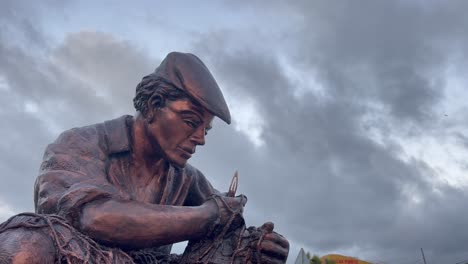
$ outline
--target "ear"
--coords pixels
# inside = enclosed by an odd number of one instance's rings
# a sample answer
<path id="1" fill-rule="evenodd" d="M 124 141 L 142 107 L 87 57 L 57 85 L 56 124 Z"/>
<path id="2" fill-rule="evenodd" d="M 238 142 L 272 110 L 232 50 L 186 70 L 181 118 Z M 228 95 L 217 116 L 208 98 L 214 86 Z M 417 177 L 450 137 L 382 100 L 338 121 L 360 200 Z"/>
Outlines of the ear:
<path id="1" fill-rule="evenodd" d="M 155 115 L 155 111 L 162 107 L 163 107 L 164 102 L 162 96 L 160 95 L 152 95 L 147 102 L 147 110 L 145 115 L 145 119 L 149 122 L 147 123 L 151 123 L 154 121 Z"/>

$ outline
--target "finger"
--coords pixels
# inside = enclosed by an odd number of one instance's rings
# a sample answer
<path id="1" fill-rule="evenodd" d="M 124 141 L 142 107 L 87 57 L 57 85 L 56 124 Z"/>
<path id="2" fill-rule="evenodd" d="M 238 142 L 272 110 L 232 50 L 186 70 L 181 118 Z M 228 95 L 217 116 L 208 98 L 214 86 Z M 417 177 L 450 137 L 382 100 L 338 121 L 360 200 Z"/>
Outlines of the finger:
<path id="1" fill-rule="evenodd" d="M 288 255 L 289 250 L 273 242 L 268 240 L 263 240 L 265 241 L 262 241 L 259 247 L 260 247 L 260 251 L 268 255 L 282 259 L 286 259 Z"/>
<path id="2" fill-rule="evenodd" d="M 223 200 L 230 209 L 231 210 L 242 210 L 243 207 L 245 207 L 246 199 L 246 197 L 242 195 L 238 195 L 240 196 L 232 197 L 224 197 Z"/>
<path id="3" fill-rule="evenodd" d="M 261 258 L 261 263 L 270 264 L 284 264 L 286 260 L 287 259 L 280 259 L 276 258 L 266 255 L 262 255 Z"/>
<path id="4" fill-rule="evenodd" d="M 261 227 L 263 229 L 268 233 L 271 233 L 273 231 L 274 227 L 274 223 L 270 222 L 268 222 L 264 223 Z"/>
<path id="5" fill-rule="evenodd" d="M 289 248 L 289 243 L 287 239 L 286 239 L 281 235 L 275 232 L 271 232 L 273 233 L 269 233 L 265 234 L 264 239 L 264 240 L 268 240 L 280 245 L 284 248 L 290 249 Z"/>

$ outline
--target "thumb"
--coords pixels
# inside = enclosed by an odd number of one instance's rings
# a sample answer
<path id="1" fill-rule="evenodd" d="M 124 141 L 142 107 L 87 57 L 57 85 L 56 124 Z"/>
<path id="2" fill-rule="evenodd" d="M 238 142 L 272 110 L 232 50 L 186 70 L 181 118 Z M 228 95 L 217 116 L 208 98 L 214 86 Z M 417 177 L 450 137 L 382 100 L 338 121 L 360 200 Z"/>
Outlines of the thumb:
<path id="1" fill-rule="evenodd" d="M 261 229 L 263 229 L 268 233 L 274 232 L 273 231 L 274 227 L 274 223 L 272 222 L 268 222 L 264 223 L 261 227 Z"/>

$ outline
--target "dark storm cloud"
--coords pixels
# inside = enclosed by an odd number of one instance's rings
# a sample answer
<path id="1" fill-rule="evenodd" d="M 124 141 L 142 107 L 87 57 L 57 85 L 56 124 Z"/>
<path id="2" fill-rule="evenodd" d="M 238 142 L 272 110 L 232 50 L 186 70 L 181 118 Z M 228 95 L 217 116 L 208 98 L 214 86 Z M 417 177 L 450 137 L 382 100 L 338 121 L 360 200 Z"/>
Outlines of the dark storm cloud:
<path id="1" fill-rule="evenodd" d="M 268 220 L 276 222 L 276 230 L 291 239 L 293 249 L 302 244 L 315 253 L 354 252 L 370 259 L 399 263 L 420 259 L 419 248 L 423 247 L 432 263 L 449 263 L 468 258 L 465 204 L 466 191 L 430 181 L 438 173 L 422 160 L 400 158 L 404 147 L 393 141 L 390 133 L 401 126 L 411 137 L 443 129 L 434 117 L 436 107 L 443 99 L 443 70 L 451 61 L 452 55 L 467 53 L 461 49 L 468 45 L 465 32 L 468 21 L 463 13 L 467 8 L 465 2 L 453 2 L 449 4 L 396 1 L 341 2 L 319 1 L 269 2 L 259 1 L 256 5 L 230 4 L 230 8 L 247 9 L 274 19 L 261 19 L 269 25 L 251 23 L 256 28 L 249 32 L 231 30 L 202 34 L 192 49 L 211 69 L 231 104 L 242 108 L 244 101 L 253 101 L 264 123 L 262 132 L 263 146 L 255 147 L 246 136 L 233 128 L 240 122 L 234 113 L 233 127 L 216 121 L 204 147 L 198 149 L 193 162 L 221 191 L 225 191 L 235 169 L 240 171 L 239 191 L 249 196 L 246 212 L 248 225 L 259 225 Z M 44 147 L 63 129 L 102 121 L 133 111 L 131 101 L 136 83 L 158 64 L 128 41 L 121 40 L 111 34 L 90 31 L 70 33 L 59 45 L 53 45 L 41 25 L 41 8 L 23 2 L 7 1 L 0 7 L 0 75 L 11 89 L 0 89 L 0 118 L 5 124 L 0 132 L 0 168 L 3 183 L 0 187 L 0 199 L 20 211 L 32 209 L 32 186 Z M 286 73 L 285 61 L 295 71 L 316 80 L 325 95 L 316 92 Z M 369 137 L 369 129 L 375 129 L 383 135 L 383 143 L 377 143 Z M 461 146 L 468 146 L 467 136 L 462 133 L 453 133 Z M 275 34 L 265 34 L 267 27 L 289 30 Z M 291 251 L 290 260 L 296 257 L 297 251 Z M 367 116 L 376 114 L 375 119 L 367 120 Z M 290 28 L 283 26 L 287 22 L 292 24 Z"/>
<path id="2" fill-rule="evenodd" d="M 134 95 L 136 86 L 143 76 L 152 71 L 159 64 L 159 60 L 154 60 L 142 51 L 139 50 L 127 41 L 123 41 L 118 39 L 112 35 L 98 32 L 79 32 L 68 36 L 62 46 L 58 48 L 54 54 L 61 66 L 71 71 L 77 76 L 83 76 L 91 85 L 95 86 L 95 93 L 101 93 L 104 95 L 98 100 L 105 100 L 114 111 L 128 113 L 133 111 L 132 99 Z"/>
<path id="3" fill-rule="evenodd" d="M 22 1 L 3 1 L 0 10 L 0 20 L 1 24 L 0 37 L 0 76 L 5 84 L 6 88 L 0 90 L 2 107 L 0 113 L 2 123 L 1 138 L 2 136 L 0 166 L 2 182 L 0 186 L 0 199 L 16 211 L 29 210 L 32 206 L 32 185 L 40 158 L 39 149 L 44 148 L 44 140 L 49 137 L 47 130 L 42 123 L 25 110 L 25 103 L 36 96 L 34 89 L 23 99 L 21 91 L 28 81 L 30 87 L 43 84 L 34 73 L 28 73 L 29 69 L 36 69 L 37 65 L 31 57 L 23 52 L 26 46 L 32 49 L 43 46 L 45 42 L 36 23 L 37 18 L 33 8 Z"/>
<path id="4" fill-rule="evenodd" d="M 463 247 L 468 237 L 468 232 L 463 231 L 468 214 L 463 213 L 463 205 L 467 198 L 465 193 L 451 187 L 435 185 L 430 181 L 436 174 L 429 165 L 420 160 L 412 159 L 405 161 L 401 159 L 401 146 L 390 140 L 384 145 L 376 144 L 363 130 L 364 116 L 375 110 L 368 105 L 381 104 L 390 114 L 371 126 L 381 129 L 387 125 L 404 127 L 411 125 L 414 137 L 427 129 L 441 130 L 433 112 L 443 96 L 442 73 L 461 42 L 468 44 L 462 30 L 468 22 L 464 15 L 462 6 L 431 4 L 421 6 L 415 3 L 372 1 L 363 6 L 350 2 L 309 2 L 294 2 L 292 10 L 277 4 L 270 11 L 265 2 L 255 8 L 274 12 L 282 11 L 281 16 L 287 17 L 291 11 L 303 15 L 303 23 L 291 30 L 296 38 L 295 46 L 289 42 L 282 48 L 289 53 L 288 60 L 297 71 L 316 69 L 319 80 L 329 97 L 326 101 L 313 92 L 306 93 L 299 99 L 293 94 L 296 83 L 285 72 L 274 50 L 266 45 L 263 50 L 253 49 L 244 43 L 236 47 L 219 45 L 221 39 L 228 43 L 236 38 L 235 34 L 245 37 L 243 32 L 220 32 L 204 35 L 197 44 L 199 55 L 207 59 L 224 86 L 231 93 L 255 99 L 260 114 L 265 120 L 264 138 L 266 143 L 262 151 L 245 147 L 239 155 L 244 155 L 245 173 L 249 175 L 246 191 L 254 206 L 260 207 L 264 215 L 272 216 L 294 242 L 306 245 L 323 253 L 357 249 L 370 258 L 397 261 L 414 255 L 420 247 L 425 247 L 427 253 L 435 262 L 454 261 L 468 253 Z M 279 39 L 267 39 L 252 34 L 247 42 L 278 44 Z M 237 153 L 233 147 L 226 146 L 226 153 Z M 272 21 L 270 26 L 283 23 L 279 20 Z M 223 159 L 222 153 L 216 153 L 218 159 Z"/>
<path id="5" fill-rule="evenodd" d="M 34 7 L 20 2 L 7 2 L 2 5 L 2 27 L 9 30 L 0 31 L 0 76 L 6 85 L 0 92 L 1 111 L 0 115 L 3 125 L 0 134 L 2 141 L 0 145 L 0 168 L 2 180 L 0 187 L 0 199 L 16 211 L 32 210 L 32 188 L 39 166 L 44 148 L 63 130 L 116 117 L 122 114 L 133 113 L 131 99 L 134 93 L 134 88 L 144 74 L 151 71 L 155 64 L 147 56 L 126 42 L 107 34 L 95 32 L 81 32 L 68 35 L 64 42 L 57 47 L 51 46 L 47 37 L 40 27 L 40 14 L 34 11 Z M 17 36 L 21 36 L 19 44 Z"/>
<path id="6" fill-rule="evenodd" d="M 285 87 L 291 86 L 286 77 L 281 78 L 282 74 L 279 67 L 274 60 L 243 51 L 235 56 L 223 56 L 218 52 L 214 55 L 219 64 L 213 64 L 222 79 L 231 80 L 225 89 L 245 88 L 242 92 L 256 98 L 260 109 L 267 122 L 264 134 L 266 143 L 259 158 L 250 158 L 256 150 L 247 148 L 236 151 L 226 145 L 225 152 L 245 157 L 242 168 L 247 177 L 245 191 L 254 205 L 259 206 L 265 215 L 277 221 L 277 225 L 299 242 L 310 245 L 322 251 L 345 249 L 355 243 L 367 244 L 365 236 L 371 236 L 372 230 L 377 230 L 382 226 L 390 226 L 395 212 L 403 201 L 400 192 L 402 182 L 424 192 L 429 186 L 419 177 L 418 164 L 405 164 L 382 148 L 360 134 L 357 117 L 360 111 L 359 107 L 339 100 L 325 105 L 312 95 L 303 98 L 298 102 Z M 247 78 L 246 83 L 235 83 L 234 79 L 238 81 Z M 268 67 L 258 67 L 258 65 L 268 65 Z M 373 210 L 371 218 L 369 210 Z M 209 41 L 203 40 L 204 45 Z"/>
<path id="7" fill-rule="evenodd" d="M 389 108 L 394 116 L 402 120 L 425 121 L 430 117 L 432 105 L 437 103 L 442 97 L 441 84 L 437 82 L 453 55 L 465 53 L 463 45 L 468 39 L 464 32 L 468 22 L 464 15 L 467 4 L 462 1 L 455 1 L 450 4 L 433 1 L 422 2 L 388 1 L 364 1 L 357 4 L 353 2 L 327 1 L 294 1 L 285 6 L 280 2 L 257 1 L 256 9 L 262 9 L 262 13 L 275 13 L 280 19 L 271 21 L 269 27 L 276 27 L 289 18 L 300 16 L 303 23 L 292 26 L 288 36 L 296 41 L 284 48 L 296 65 L 305 64 L 319 70 L 323 82 L 330 82 L 328 90 L 333 96 L 344 96 L 359 99 L 363 97 L 379 101 Z M 375 77 L 378 83 L 367 83 L 363 78 Z M 283 38 L 275 41 L 287 42 Z"/>
<path id="8" fill-rule="evenodd" d="M 468 42 L 464 30 L 468 24 L 463 12 L 467 7 L 466 2 L 458 1 L 447 4 L 433 1 L 425 3 L 398 1 L 365 1 L 359 5 L 351 2 L 297 1 L 297 9 L 304 17 L 305 22 L 302 33 L 305 37 L 298 42 L 301 46 L 298 50 L 297 58 L 307 60 L 323 72 L 325 80 L 330 81 L 330 89 L 336 90 L 337 94 L 354 97 L 364 96 L 377 100 L 390 108 L 393 115 L 402 120 L 409 119 L 413 121 L 430 121 L 432 106 L 442 98 L 441 75 L 452 55 L 462 51 L 460 44 Z M 379 82 L 374 85 L 348 85 L 353 81 L 359 83 L 359 77 L 352 74 L 359 65 L 366 65 L 367 69 L 366 75 L 374 76 Z M 351 72 L 351 76 L 347 76 L 346 72 Z"/>
<path id="9" fill-rule="evenodd" d="M 36 23 L 37 21 L 37 17 L 36 10 L 25 1 L 17 1 L 7 0 L 2 2 L 2 7 L 0 10 L 0 21 L 2 22 L 0 26 L 2 33 L 0 40 L 5 43 L 7 40 L 16 38 L 19 42 L 23 41 L 36 46 L 43 46 L 46 42 Z"/>

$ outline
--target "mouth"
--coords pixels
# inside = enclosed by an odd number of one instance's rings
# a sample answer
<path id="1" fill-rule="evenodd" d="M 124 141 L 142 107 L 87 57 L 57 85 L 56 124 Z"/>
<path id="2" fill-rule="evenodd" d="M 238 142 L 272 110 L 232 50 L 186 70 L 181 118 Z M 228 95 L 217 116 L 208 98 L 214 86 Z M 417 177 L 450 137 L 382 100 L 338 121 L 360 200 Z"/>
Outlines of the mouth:
<path id="1" fill-rule="evenodd" d="M 178 147 L 178 149 L 182 154 L 183 157 L 187 159 L 191 158 L 192 154 L 196 153 L 195 152 L 195 150 L 193 149 Z"/>

